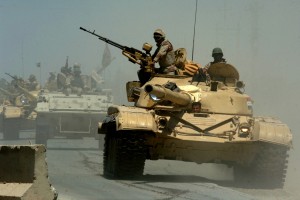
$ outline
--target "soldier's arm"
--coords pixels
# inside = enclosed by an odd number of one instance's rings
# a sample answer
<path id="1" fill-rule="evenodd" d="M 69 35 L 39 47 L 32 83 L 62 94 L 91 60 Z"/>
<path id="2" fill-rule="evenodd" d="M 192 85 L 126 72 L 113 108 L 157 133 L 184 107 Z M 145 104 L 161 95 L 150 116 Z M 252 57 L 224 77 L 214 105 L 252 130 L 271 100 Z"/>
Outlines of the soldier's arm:
<path id="1" fill-rule="evenodd" d="M 170 47 L 169 43 L 163 43 L 162 46 L 161 46 L 159 51 L 153 60 L 154 62 L 158 62 L 161 57 L 167 54 L 168 50 Z"/>

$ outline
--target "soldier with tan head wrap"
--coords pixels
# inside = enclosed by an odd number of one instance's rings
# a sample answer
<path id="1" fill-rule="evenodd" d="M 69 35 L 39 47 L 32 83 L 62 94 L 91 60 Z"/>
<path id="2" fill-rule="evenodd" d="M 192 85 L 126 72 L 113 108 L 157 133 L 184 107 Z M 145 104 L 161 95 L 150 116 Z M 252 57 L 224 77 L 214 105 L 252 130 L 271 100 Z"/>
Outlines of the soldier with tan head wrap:
<path id="1" fill-rule="evenodd" d="M 152 56 L 154 63 L 159 63 L 160 68 L 158 69 L 158 73 L 169 74 L 175 74 L 177 69 L 175 65 L 174 64 L 175 60 L 175 56 L 172 43 L 166 39 L 166 36 L 162 29 L 156 29 L 154 32 L 153 36 L 157 46 L 157 48 Z"/>

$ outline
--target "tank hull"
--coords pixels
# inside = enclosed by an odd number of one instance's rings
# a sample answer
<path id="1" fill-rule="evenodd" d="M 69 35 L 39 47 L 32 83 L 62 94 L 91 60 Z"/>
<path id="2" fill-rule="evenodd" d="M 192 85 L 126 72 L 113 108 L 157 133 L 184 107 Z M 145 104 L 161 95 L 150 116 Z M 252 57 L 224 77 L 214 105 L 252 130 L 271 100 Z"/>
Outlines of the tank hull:
<path id="1" fill-rule="evenodd" d="M 103 120 L 106 115 L 106 109 L 113 104 L 109 101 L 107 96 L 103 95 L 89 94 L 91 95 L 83 95 L 79 96 L 75 94 L 66 95 L 62 93 L 49 93 L 43 95 L 44 101 L 38 102 L 37 106 L 36 131 L 36 144 L 42 144 L 47 145 L 47 140 L 57 137 L 71 138 L 76 139 L 80 139 L 84 137 L 93 137 L 96 139 L 102 138 L 97 134 L 98 122 Z M 98 144 L 103 143 L 103 140 Z"/>
<path id="2" fill-rule="evenodd" d="M 29 115 L 25 117 L 24 118 L 23 112 L 24 112 L 22 107 L 10 106 L 0 106 L 0 130 L 3 134 L 3 139 L 12 140 L 19 139 L 20 133 L 20 131 L 29 130 L 34 130 L 35 128 L 35 120 L 36 116 L 33 112 Z"/>
<path id="3" fill-rule="evenodd" d="M 108 115 L 100 126 L 99 133 L 105 134 L 104 155 L 104 175 L 108 178 L 115 178 L 119 179 L 130 178 L 142 175 L 144 166 L 146 160 L 157 160 L 161 159 L 200 163 L 213 163 L 224 164 L 233 168 L 235 180 L 240 184 L 252 187 L 267 188 L 282 188 L 285 180 L 288 158 L 288 151 L 292 145 L 292 136 L 290 130 L 287 125 L 275 118 L 267 117 L 240 116 L 211 113 L 193 113 L 183 112 L 157 111 L 134 107 L 120 106 L 113 106 L 108 109 Z M 251 126 L 247 135 L 241 133 L 242 124 L 251 121 Z M 240 128 L 236 128 L 237 124 Z"/>

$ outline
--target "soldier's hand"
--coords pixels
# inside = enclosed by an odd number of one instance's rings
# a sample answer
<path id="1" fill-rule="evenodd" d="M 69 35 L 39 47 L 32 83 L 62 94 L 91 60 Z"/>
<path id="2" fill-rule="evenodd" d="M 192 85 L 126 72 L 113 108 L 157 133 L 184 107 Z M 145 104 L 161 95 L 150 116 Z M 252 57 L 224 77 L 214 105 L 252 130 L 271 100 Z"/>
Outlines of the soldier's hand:
<path id="1" fill-rule="evenodd" d="M 172 65 L 168 67 L 164 70 L 164 71 L 168 73 L 171 72 L 173 72 L 177 70 L 177 67 L 173 65 Z"/>
<path id="2" fill-rule="evenodd" d="M 148 61 L 148 65 L 152 67 L 156 66 L 154 65 L 156 64 L 152 61 Z"/>

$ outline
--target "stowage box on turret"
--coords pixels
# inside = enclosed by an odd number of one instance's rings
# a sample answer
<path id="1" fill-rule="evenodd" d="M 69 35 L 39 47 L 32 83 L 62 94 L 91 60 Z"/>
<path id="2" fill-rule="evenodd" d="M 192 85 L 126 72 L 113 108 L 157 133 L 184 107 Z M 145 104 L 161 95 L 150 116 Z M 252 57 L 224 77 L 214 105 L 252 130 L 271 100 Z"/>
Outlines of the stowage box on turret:
<path id="1" fill-rule="evenodd" d="M 252 100 L 244 91 L 244 84 L 239 79 L 239 73 L 231 64 L 219 63 L 210 67 L 208 71 L 211 78 L 210 82 L 193 80 L 192 76 L 168 75 L 157 74 L 152 76 L 149 81 L 142 85 L 137 82 L 129 82 L 127 86 L 128 100 L 134 102 L 134 106 L 110 106 L 106 118 L 99 129 L 99 133 L 105 134 L 104 165 L 104 177 L 122 179 L 143 175 L 145 159 L 153 160 L 164 159 L 186 161 L 200 163 L 221 163 L 233 167 L 235 181 L 242 183 L 252 183 L 258 187 L 268 186 L 273 187 L 283 187 L 287 166 L 287 153 L 291 146 L 292 137 L 289 127 L 277 119 L 270 117 L 253 117 Z M 200 105 L 200 110 L 193 110 L 194 103 Z"/>

